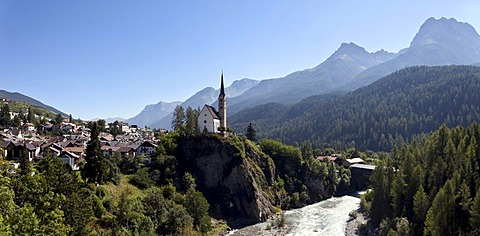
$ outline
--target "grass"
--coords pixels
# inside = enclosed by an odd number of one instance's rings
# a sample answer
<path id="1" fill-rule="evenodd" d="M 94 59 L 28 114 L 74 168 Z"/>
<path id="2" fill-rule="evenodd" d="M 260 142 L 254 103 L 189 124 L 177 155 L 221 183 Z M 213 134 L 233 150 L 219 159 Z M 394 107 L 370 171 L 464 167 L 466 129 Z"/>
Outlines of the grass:
<path id="1" fill-rule="evenodd" d="M 128 191 L 130 197 L 135 198 L 139 197 L 143 197 L 145 194 L 144 192 L 128 182 L 131 176 L 125 175 L 121 175 L 120 180 L 120 184 L 116 185 L 110 182 L 107 184 L 101 186 L 104 187 L 107 192 L 107 198 L 114 199 L 119 199 L 121 194 L 124 192 Z"/>

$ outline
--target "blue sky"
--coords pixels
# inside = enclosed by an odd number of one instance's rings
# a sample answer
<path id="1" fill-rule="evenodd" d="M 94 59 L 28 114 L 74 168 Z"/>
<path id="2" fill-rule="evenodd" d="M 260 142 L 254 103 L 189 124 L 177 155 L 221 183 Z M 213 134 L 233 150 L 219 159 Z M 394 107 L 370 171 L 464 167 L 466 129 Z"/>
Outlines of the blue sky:
<path id="1" fill-rule="evenodd" d="M 262 79 L 281 77 L 295 71 L 313 67 L 322 62 L 338 48 L 342 42 L 353 42 L 371 51 L 383 49 L 394 52 L 407 47 L 422 23 L 429 17 L 453 17 L 480 30 L 480 1 L 448 1 L 444 0 L 406 1 L 322 1 L 165 1 L 88 0 L 54 1 L 0 0 L 0 89 L 25 94 L 81 119 L 116 117 L 130 118 L 139 113 L 145 105 L 159 102 L 184 100 L 205 87 L 219 88 L 220 72 L 224 71 L 227 85 L 241 78 Z"/>

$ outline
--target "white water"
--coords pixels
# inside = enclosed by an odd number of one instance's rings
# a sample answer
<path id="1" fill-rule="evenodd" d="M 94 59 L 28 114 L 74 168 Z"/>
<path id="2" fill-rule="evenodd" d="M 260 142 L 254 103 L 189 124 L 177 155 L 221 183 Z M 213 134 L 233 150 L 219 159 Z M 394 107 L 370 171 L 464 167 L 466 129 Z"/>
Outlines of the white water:
<path id="1" fill-rule="evenodd" d="M 331 198 L 302 208 L 285 211 L 285 218 L 286 222 L 291 228 L 291 232 L 286 235 L 292 236 L 315 235 L 323 235 L 330 236 L 345 235 L 345 230 L 349 217 L 349 213 L 359 208 L 360 199 L 358 197 L 346 196 L 341 197 Z M 267 222 L 262 222 L 253 226 L 263 230 L 270 224 Z M 247 235 L 245 234 L 236 234 L 243 229 L 230 231 L 229 235 Z M 264 234 L 259 232 L 258 235 L 271 235 L 269 234 Z"/>
<path id="2" fill-rule="evenodd" d="M 307 235 L 345 235 L 345 230 L 350 212 L 359 208 L 360 198 L 349 196 L 342 196 L 344 197 L 332 198 L 302 208 L 286 211 L 285 215 L 287 223 L 293 226 L 292 230 L 288 235 L 294 236 Z"/>

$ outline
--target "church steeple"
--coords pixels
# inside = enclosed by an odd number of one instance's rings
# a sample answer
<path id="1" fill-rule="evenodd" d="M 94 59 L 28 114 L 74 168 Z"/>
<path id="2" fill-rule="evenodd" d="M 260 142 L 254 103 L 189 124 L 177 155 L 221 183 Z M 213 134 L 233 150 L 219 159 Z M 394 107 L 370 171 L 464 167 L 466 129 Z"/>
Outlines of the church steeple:
<path id="1" fill-rule="evenodd" d="M 227 129 L 227 120 L 226 122 L 227 116 L 227 111 L 226 98 L 224 84 L 223 72 L 222 70 L 221 79 L 221 84 L 220 93 L 218 99 L 218 110 L 220 121 L 220 127 L 222 130 L 222 132 L 225 136 L 226 132 L 225 132 Z"/>
<path id="2" fill-rule="evenodd" d="M 221 95 L 225 96 L 224 87 L 223 70 L 222 72 L 221 77 L 221 82 L 220 95 Z"/>

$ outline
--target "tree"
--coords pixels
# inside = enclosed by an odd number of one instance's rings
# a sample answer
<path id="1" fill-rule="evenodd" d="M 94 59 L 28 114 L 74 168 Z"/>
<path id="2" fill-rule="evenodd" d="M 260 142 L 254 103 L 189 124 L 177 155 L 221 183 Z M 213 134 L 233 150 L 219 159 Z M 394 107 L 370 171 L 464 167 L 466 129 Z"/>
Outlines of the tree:
<path id="1" fill-rule="evenodd" d="M 473 204 L 472 205 L 470 211 L 471 216 L 469 220 L 470 221 L 470 225 L 472 229 L 477 229 L 475 230 L 480 231 L 480 188 L 476 193 Z"/>
<path id="2" fill-rule="evenodd" d="M 173 118 L 172 123 L 172 128 L 176 131 L 178 131 L 183 132 L 185 129 L 184 123 L 183 123 L 185 118 L 184 109 L 182 106 L 178 105 L 174 110 Z"/>
<path id="3" fill-rule="evenodd" d="M 248 123 L 250 124 L 248 125 L 246 135 L 247 139 L 248 139 L 255 142 L 256 140 L 256 131 L 253 126 L 252 123 Z"/>
<path id="4" fill-rule="evenodd" d="M 28 122 L 33 123 L 35 123 L 36 122 L 35 115 L 31 106 L 29 106 L 28 111 L 28 113 L 27 118 Z"/>
<path id="5" fill-rule="evenodd" d="M 1 111 L 0 116 L 0 123 L 4 128 L 10 127 L 11 123 L 11 118 L 9 105 L 8 103 L 4 103 L 4 105 Z"/>
<path id="6" fill-rule="evenodd" d="M 185 130 L 187 134 L 190 134 L 199 133 L 197 120 L 198 118 L 198 111 L 193 109 L 189 106 L 186 110 L 184 120 L 185 118 Z"/>
<path id="7" fill-rule="evenodd" d="M 454 191 L 454 187 L 452 183 L 452 180 L 448 180 L 444 186 L 439 190 L 435 197 L 429 210 L 428 210 L 425 222 L 425 226 L 424 235 L 452 235 L 456 234 L 452 231 L 457 229 L 454 223 L 454 212 L 455 204 Z"/>
<path id="8" fill-rule="evenodd" d="M 21 121 L 20 116 L 18 116 L 18 115 L 14 117 L 11 121 L 11 126 L 16 127 L 21 127 L 22 123 L 22 119 Z"/>
<path id="9" fill-rule="evenodd" d="M 202 193 L 191 188 L 187 192 L 185 198 L 185 206 L 187 211 L 193 219 L 193 224 L 195 228 L 203 233 L 207 233 L 211 228 L 211 220 L 208 214 L 209 205 Z"/>
<path id="10" fill-rule="evenodd" d="M 97 122 L 97 126 L 100 132 L 105 132 L 106 128 L 105 129 L 106 125 L 106 121 L 102 119 L 99 119 Z"/>
<path id="11" fill-rule="evenodd" d="M 423 226 L 424 221 L 430 204 L 428 197 L 425 192 L 423 186 L 421 185 L 419 189 L 414 196 L 413 204 L 414 214 L 414 222 L 416 222 L 415 228 L 418 233 L 422 232 Z"/>
<path id="12" fill-rule="evenodd" d="M 194 190 L 196 189 L 196 181 L 195 179 L 190 173 L 186 172 L 183 177 L 183 183 L 187 191 L 191 189 Z"/>
<path id="13" fill-rule="evenodd" d="M 168 209 L 169 209 L 168 202 L 163 196 L 161 190 L 157 188 L 150 188 L 146 195 L 142 200 L 144 207 L 146 216 L 150 217 L 150 218 L 154 224 L 154 226 L 157 230 L 159 234 L 161 230 L 161 225 L 166 221 Z"/>
<path id="14" fill-rule="evenodd" d="M 109 181 L 115 180 L 118 176 L 119 169 L 114 162 L 110 159 L 104 157 L 100 147 L 100 141 L 98 137 L 99 131 L 97 123 L 93 121 L 90 140 L 87 144 L 85 155 L 86 162 L 82 171 L 82 175 L 87 181 L 92 183 L 103 184 Z"/>
<path id="15" fill-rule="evenodd" d="M 55 117 L 54 122 L 54 124 L 58 124 L 57 125 L 62 123 L 64 119 L 62 115 L 58 113 Z"/>
<path id="16" fill-rule="evenodd" d="M 55 193 L 62 194 L 66 196 L 70 196 L 74 192 L 81 187 L 82 180 L 72 169 L 69 165 L 64 162 L 59 158 L 54 156 L 47 152 L 41 160 L 37 163 L 36 168 L 41 176 L 44 177 L 46 192 L 51 191 Z"/>
<path id="17" fill-rule="evenodd" d="M 20 166 L 21 172 L 19 172 L 23 175 L 31 174 L 33 170 L 32 164 L 29 158 L 29 152 L 27 148 L 25 142 L 22 148 L 22 151 L 20 159 Z"/>

